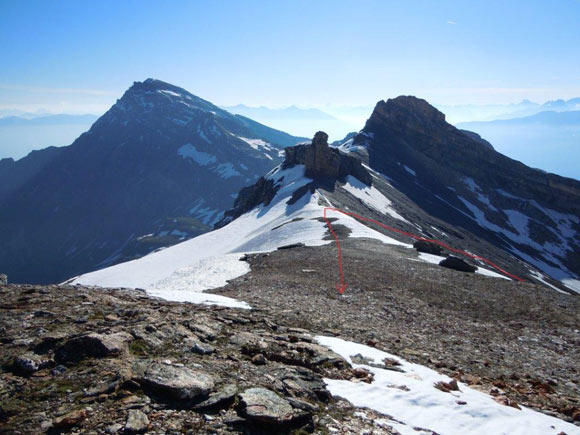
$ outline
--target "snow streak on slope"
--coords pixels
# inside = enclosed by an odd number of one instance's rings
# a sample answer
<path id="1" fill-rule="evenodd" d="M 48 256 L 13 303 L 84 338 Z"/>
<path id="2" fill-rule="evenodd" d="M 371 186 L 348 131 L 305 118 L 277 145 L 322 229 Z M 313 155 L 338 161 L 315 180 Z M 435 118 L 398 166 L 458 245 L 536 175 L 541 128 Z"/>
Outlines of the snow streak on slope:
<path id="1" fill-rule="evenodd" d="M 236 219 L 224 227 L 171 247 L 135 260 L 83 275 L 74 279 L 73 283 L 106 287 L 119 287 L 142 288 L 152 295 L 175 301 L 186 301 L 248 308 L 248 304 L 224 297 L 199 293 L 205 290 L 224 286 L 227 282 L 248 272 L 248 264 L 239 260 L 243 253 L 272 251 L 283 245 L 301 243 L 310 246 L 328 244 L 330 240 L 323 240 L 327 232 L 326 224 L 322 221 L 323 205 L 319 205 L 320 195 L 307 193 L 292 205 L 287 203 L 294 192 L 313 180 L 304 176 L 304 165 L 282 170 L 277 168 L 268 175 L 280 189 L 268 206 L 261 205 Z M 409 246 L 369 228 L 350 217 L 336 212 L 336 218 L 351 231 L 350 237 L 364 237 L 377 239 L 385 243 Z"/>
<path id="2" fill-rule="evenodd" d="M 364 203 L 373 209 L 381 213 L 389 215 L 394 218 L 408 223 L 409 222 L 392 207 L 392 202 L 387 198 L 374 186 L 368 186 L 356 178 L 350 175 L 347 178 L 347 182 L 342 187 L 342 188 L 361 200 Z"/>
<path id="3" fill-rule="evenodd" d="M 459 391 L 444 392 L 434 387 L 437 382 L 448 382 L 452 379 L 440 374 L 424 366 L 408 362 L 400 357 L 363 345 L 333 337 L 317 336 L 317 341 L 343 357 L 355 367 L 365 368 L 374 374 L 374 381 L 370 384 L 345 380 L 324 379 L 329 391 L 335 396 L 340 396 L 358 407 L 366 407 L 391 417 L 399 422 L 386 421 L 404 435 L 435 432 L 448 435 L 488 434 L 525 435 L 539 435 L 556 434 L 563 432 L 569 435 L 580 434 L 580 428 L 553 417 L 526 408 L 518 409 L 498 403 L 490 396 L 459 383 Z M 385 358 L 398 361 L 403 372 L 384 369 L 362 364 L 352 364 L 352 357 L 359 354 L 377 364 L 381 364 Z M 415 427 L 422 428 L 426 430 L 416 431 Z"/>

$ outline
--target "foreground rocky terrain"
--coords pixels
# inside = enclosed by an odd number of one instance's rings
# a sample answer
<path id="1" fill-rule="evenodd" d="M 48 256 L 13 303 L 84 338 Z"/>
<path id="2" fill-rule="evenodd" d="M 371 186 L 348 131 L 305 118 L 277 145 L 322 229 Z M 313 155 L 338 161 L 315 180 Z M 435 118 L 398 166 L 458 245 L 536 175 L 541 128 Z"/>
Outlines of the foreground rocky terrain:
<path id="1" fill-rule="evenodd" d="M 245 256 L 252 271 L 214 292 L 248 301 L 254 309 L 248 310 L 170 302 L 150 297 L 140 290 L 90 288 L 81 286 L 0 285 L 0 367 L 0 431 L 4 433 L 297 433 L 398 433 L 384 416 L 377 420 L 374 411 L 357 409 L 344 400 L 331 396 L 322 378 L 373 382 L 372 373 L 353 367 L 340 356 L 315 342 L 315 335 L 338 336 L 381 349 L 432 368 L 490 395 L 506 406 L 526 406 L 580 425 L 579 345 L 580 341 L 580 300 L 576 297 L 547 291 L 541 286 L 463 273 L 409 260 L 409 249 L 388 247 L 374 240 L 348 239 L 343 244 L 345 266 L 350 286 L 343 296 L 336 293 L 333 271 L 336 266 L 336 246 L 301 247 Z"/>
<path id="2" fill-rule="evenodd" d="M 369 373 L 352 369 L 340 356 L 315 343 L 310 332 L 278 318 L 276 312 L 239 310 L 168 302 L 151 298 L 139 291 L 95 289 L 67 286 L 4 285 L 0 287 L 1 315 L 0 433 L 123 433 L 277 433 L 330 432 L 347 427 L 349 433 L 391 433 L 388 427 L 375 426 L 367 417 L 355 416 L 354 409 L 345 402 L 331 399 L 322 379 L 324 375 L 340 379 L 367 379 Z"/>

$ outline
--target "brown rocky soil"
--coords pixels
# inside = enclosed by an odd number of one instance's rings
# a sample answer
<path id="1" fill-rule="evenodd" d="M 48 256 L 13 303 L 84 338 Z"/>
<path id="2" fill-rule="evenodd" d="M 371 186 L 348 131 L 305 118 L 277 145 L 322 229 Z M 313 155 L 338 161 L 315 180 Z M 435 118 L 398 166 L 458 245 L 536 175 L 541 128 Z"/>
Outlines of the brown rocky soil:
<path id="1" fill-rule="evenodd" d="M 342 296 L 335 290 L 338 279 L 337 252 L 335 245 L 297 248 L 249 257 L 252 272 L 235 280 L 217 293 L 241 299 L 260 309 L 276 309 L 278 318 L 313 331 L 335 331 L 346 339 L 368 344 L 437 370 L 488 393 L 505 395 L 509 400 L 569 421 L 580 418 L 580 297 L 561 294 L 542 286 L 460 272 L 412 260 L 417 254 L 412 250 L 385 245 L 376 241 L 350 238 L 342 242 L 345 279 L 350 286 Z"/>
<path id="2" fill-rule="evenodd" d="M 125 433 L 296 433 L 328 433 L 340 430 L 344 433 L 397 433 L 386 427 L 377 426 L 369 419 L 354 415 L 355 409 L 345 402 L 331 398 L 322 379 L 326 376 L 355 380 L 356 374 L 341 357 L 316 344 L 309 332 L 279 318 L 277 312 L 231 309 L 169 302 L 147 297 L 142 291 L 56 286 L 2 285 L 0 289 L 0 433 L 83 433 L 102 434 Z"/>

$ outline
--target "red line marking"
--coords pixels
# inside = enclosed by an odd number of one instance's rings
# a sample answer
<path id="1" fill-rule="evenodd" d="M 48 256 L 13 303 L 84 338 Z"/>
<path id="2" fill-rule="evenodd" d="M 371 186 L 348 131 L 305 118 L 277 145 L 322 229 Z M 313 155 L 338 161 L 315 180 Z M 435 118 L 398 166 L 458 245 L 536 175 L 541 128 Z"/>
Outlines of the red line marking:
<path id="1" fill-rule="evenodd" d="M 324 207 L 323 217 L 327 225 L 337 244 L 338 250 L 338 261 L 340 277 L 340 282 L 337 286 L 338 293 L 343 294 L 348 285 L 344 280 L 343 266 L 342 261 L 342 251 L 339 239 L 332 226 L 327 216 L 327 210 L 338 212 L 348 216 L 354 217 L 358 219 L 376 224 L 387 230 L 410 237 L 416 240 L 424 241 L 437 244 L 445 248 L 450 251 L 475 259 L 480 260 L 496 269 L 501 273 L 511 278 L 521 282 L 525 282 L 525 280 L 517 276 L 506 271 L 488 259 L 459 249 L 453 248 L 445 243 L 437 240 L 427 238 L 392 227 L 386 225 L 373 219 L 363 217 L 354 213 L 335 208 L 328 207 Z"/>

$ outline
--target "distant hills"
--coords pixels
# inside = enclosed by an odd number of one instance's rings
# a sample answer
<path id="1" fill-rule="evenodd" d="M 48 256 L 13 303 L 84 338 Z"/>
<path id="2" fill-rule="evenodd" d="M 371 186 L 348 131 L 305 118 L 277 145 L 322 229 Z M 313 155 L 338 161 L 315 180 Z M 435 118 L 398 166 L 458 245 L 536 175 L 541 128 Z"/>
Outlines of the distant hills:
<path id="1" fill-rule="evenodd" d="M 567 100 L 560 99 L 549 101 L 543 104 L 539 104 L 526 99 L 516 104 L 496 105 L 436 105 L 437 108 L 446 114 L 447 121 L 455 124 L 464 122 L 487 121 L 516 118 L 534 115 L 541 112 L 550 111 L 562 112 L 567 111 L 576 111 L 580 110 L 580 98 L 574 98 Z"/>
<path id="2" fill-rule="evenodd" d="M 492 143 L 497 150 L 513 158 L 520 160 L 528 165 L 573 178 L 580 179 L 580 168 L 577 163 L 580 152 L 580 111 L 545 111 L 528 116 L 483 122 L 468 122 L 456 124 L 458 128 L 470 130 L 476 132 Z M 554 102 L 550 107 L 560 107 L 562 110 L 567 107 L 574 107 L 574 105 Z"/>
<path id="3" fill-rule="evenodd" d="M 98 119 L 97 115 L 89 114 L 83 115 L 61 114 L 54 115 L 22 113 L 18 115 L 0 117 L 0 159 L 8 157 L 18 159 L 24 157 L 31 151 L 52 146 L 61 146 L 70 144 L 81 134 L 89 129 L 94 122 Z"/>

